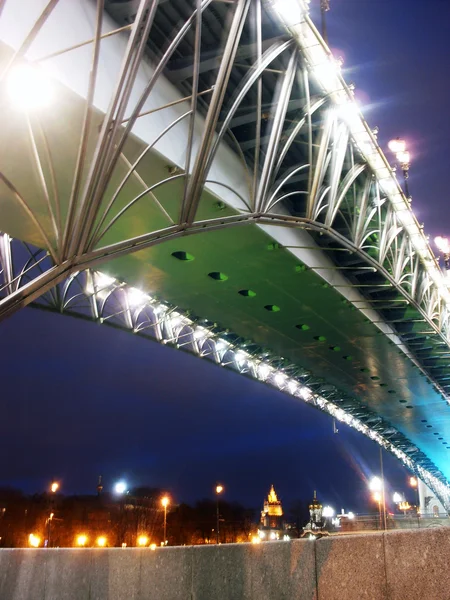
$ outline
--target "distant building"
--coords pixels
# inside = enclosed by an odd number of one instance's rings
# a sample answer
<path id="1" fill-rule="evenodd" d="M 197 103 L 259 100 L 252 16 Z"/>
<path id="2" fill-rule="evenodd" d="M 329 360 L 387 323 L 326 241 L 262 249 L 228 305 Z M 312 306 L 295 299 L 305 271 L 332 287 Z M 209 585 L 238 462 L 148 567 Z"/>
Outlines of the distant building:
<path id="1" fill-rule="evenodd" d="M 261 519 L 259 533 L 260 538 L 270 540 L 283 539 L 285 534 L 282 504 L 278 498 L 273 485 L 272 485 L 267 498 L 264 502 L 264 507 L 261 513 Z"/>

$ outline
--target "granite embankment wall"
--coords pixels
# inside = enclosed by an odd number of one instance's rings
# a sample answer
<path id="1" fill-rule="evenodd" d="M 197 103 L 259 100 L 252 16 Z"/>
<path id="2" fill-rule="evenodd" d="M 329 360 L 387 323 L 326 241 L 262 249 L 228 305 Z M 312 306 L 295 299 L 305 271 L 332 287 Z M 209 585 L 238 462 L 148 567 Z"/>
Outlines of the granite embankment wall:
<path id="1" fill-rule="evenodd" d="M 253 600 L 358 600 L 365 599 L 414 600 L 450 600 L 450 578 L 448 560 L 450 553 L 450 528 L 437 528 L 432 530 L 406 531 L 329 537 L 315 541 L 307 540 L 254 544 L 161 548 L 154 551 L 146 549 L 0 549 L 0 600 Z"/>

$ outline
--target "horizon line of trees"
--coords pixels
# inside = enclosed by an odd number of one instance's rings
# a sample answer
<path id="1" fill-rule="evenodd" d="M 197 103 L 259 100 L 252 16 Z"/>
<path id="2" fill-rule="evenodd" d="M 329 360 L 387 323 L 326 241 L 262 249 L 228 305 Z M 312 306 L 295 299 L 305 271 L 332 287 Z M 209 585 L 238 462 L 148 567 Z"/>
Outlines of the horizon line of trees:
<path id="1" fill-rule="evenodd" d="M 45 493 L 28 495 L 19 490 L 11 488 L 0 488 L 0 547 L 30 547 L 30 533 L 39 543 L 39 547 L 75 547 L 82 540 L 84 546 L 91 547 L 96 546 L 102 537 L 104 545 L 112 547 L 137 546 L 146 537 L 147 545 L 164 543 L 164 509 L 160 502 L 164 492 L 157 488 L 142 487 L 133 489 L 121 496 L 107 492 L 87 495 L 65 495 L 61 493 Z M 167 545 L 188 545 L 216 543 L 217 511 L 216 501 L 211 499 L 200 499 L 192 505 L 187 503 L 175 504 L 171 502 L 167 508 Z M 219 508 L 220 516 L 219 528 L 220 534 L 220 543 L 247 542 L 255 535 L 260 524 L 260 511 L 220 498 Z M 286 517 L 291 537 L 299 537 L 309 519 L 308 502 L 299 500 L 287 511 Z"/>

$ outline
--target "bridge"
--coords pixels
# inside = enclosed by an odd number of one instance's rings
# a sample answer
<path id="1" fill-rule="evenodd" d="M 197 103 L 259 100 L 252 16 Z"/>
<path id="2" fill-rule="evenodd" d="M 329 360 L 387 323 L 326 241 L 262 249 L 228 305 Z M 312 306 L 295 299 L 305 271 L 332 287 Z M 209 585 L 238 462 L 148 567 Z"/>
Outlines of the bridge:
<path id="1" fill-rule="evenodd" d="M 0 165 L 0 319 L 28 305 L 115 326 L 187 351 L 287 392 L 357 429 L 395 455 L 424 482 L 450 511 L 450 395 L 450 296 L 446 280 L 392 168 L 358 106 L 336 60 L 312 22 L 305 0 L 192 0 L 115 2 L 83 0 L 8 0 L 0 5 L 0 66 L 2 94 Z"/>

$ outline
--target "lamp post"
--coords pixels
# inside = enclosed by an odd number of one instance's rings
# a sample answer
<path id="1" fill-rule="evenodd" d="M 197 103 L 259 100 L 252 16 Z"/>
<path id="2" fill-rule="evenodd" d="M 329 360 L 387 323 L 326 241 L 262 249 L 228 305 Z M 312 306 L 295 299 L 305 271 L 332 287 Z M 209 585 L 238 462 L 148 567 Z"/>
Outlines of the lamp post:
<path id="1" fill-rule="evenodd" d="M 163 544 L 166 545 L 167 522 L 167 507 L 169 503 L 169 499 L 166 495 L 161 499 L 161 503 L 164 509 L 164 535 Z"/>
<path id="2" fill-rule="evenodd" d="M 321 18 L 321 33 L 323 38 L 327 45 L 328 45 L 328 37 L 326 23 L 326 18 L 325 13 L 329 11 L 330 7 L 329 0 L 320 0 Z"/>
<path id="3" fill-rule="evenodd" d="M 125 509 L 124 496 L 127 492 L 127 484 L 123 481 L 118 481 L 114 486 L 114 493 L 120 497 L 120 517 L 119 540 L 119 544 L 123 544 L 126 536 L 125 515 Z"/>
<path id="4" fill-rule="evenodd" d="M 399 138 L 391 140 L 388 144 L 388 149 L 394 154 L 402 170 L 403 177 L 404 181 L 405 190 L 405 194 L 408 199 L 411 199 L 408 186 L 408 182 L 410 163 L 410 154 L 406 147 L 406 142 Z"/>
<path id="5" fill-rule="evenodd" d="M 384 487 L 384 483 L 383 479 L 375 476 L 370 480 L 369 484 L 369 488 L 373 493 L 373 499 L 378 503 L 380 526 L 380 530 L 383 526 L 384 521 L 384 528 L 386 531 L 386 525 L 385 502 Z M 383 505 L 383 514 L 382 511 L 382 503 Z"/>
<path id="6" fill-rule="evenodd" d="M 54 515 L 54 494 L 58 491 L 59 487 L 59 483 L 53 480 L 50 486 L 50 494 L 51 492 L 50 501 L 50 512 L 49 516 L 47 520 L 47 548 L 51 547 L 50 546 L 51 538 L 51 525 Z"/>
<path id="7" fill-rule="evenodd" d="M 221 484 L 217 484 L 215 489 L 216 497 L 216 540 L 217 544 L 219 544 L 220 538 L 220 522 L 219 501 L 219 497 L 222 492 L 223 492 L 224 488 Z"/>
<path id="8" fill-rule="evenodd" d="M 419 484 L 417 477 L 412 476 L 409 478 L 409 482 L 410 486 L 416 490 L 416 507 L 417 523 L 419 529 L 420 527 L 420 502 L 419 495 L 418 482 Z"/>

